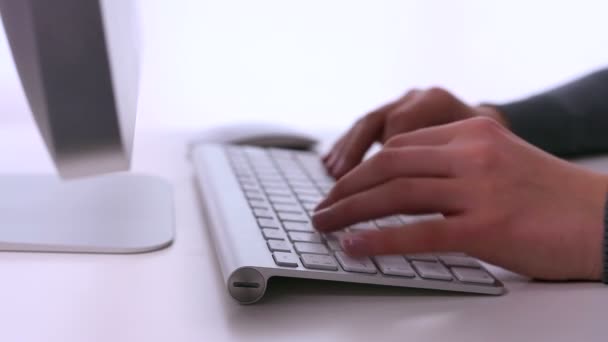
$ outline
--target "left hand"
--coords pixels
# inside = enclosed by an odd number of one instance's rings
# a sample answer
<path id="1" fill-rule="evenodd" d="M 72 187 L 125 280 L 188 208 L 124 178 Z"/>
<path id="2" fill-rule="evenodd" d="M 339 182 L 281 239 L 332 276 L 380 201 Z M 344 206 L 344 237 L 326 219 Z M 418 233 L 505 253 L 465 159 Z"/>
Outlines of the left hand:
<path id="1" fill-rule="evenodd" d="M 440 126 L 427 128 L 395 136 L 376 155 L 360 164 L 338 181 L 327 197 L 318 207 L 313 219 L 314 226 L 321 232 L 334 231 L 358 222 L 396 214 L 443 213 L 445 219 L 416 223 L 407 226 L 348 235 L 343 241 L 344 251 L 355 256 L 441 252 L 464 252 L 480 259 L 535 278 L 552 279 L 600 279 L 602 272 L 603 217 L 608 181 L 607 176 L 589 171 L 545 153 L 523 141 L 492 119 L 474 118 Z"/>

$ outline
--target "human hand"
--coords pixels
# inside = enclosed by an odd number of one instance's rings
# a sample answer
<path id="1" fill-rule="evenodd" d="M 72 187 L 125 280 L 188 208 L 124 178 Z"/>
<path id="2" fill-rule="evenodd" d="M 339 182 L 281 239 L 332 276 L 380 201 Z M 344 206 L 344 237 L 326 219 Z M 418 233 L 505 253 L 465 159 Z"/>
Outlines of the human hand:
<path id="1" fill-rule="evenodd" d="M 320 203 L 313 218 L 313 224 L 320 232 L 329 232 L 363 221 L 396 214 L 442 213 L 446 218 L 399 227 L 348 235 L 342 240 L 344 251 L 354 256 L 440 252 L 463 252 L 480 259 L 532 277 L 546 279 L 600 279 L 602 271 L 603 214 L 608 182 L 607 176 L 592 172 L 552 156 L 528 144 L 491 119 L 475 118 L 398 135 L 388 141 L 380 152 L 362 163 L 338 181 L 325 200 Z"/>
<path id="2" fill-rule="evenodd" d="M 383 143 L 397 134 L 413 131 L 417 129 L 434 126 L 481 116 L 493 118 L 503 125 L 507 125 L 501 114 L 494 108 L 487 106 L 469 106 L 444 89 L 435 87 L 427 90 L 412 90 L 402 97 L 368 114 L 356 122 L 335 144 L 323 160 L 330 174 L 336 178 L 341 177 L 361 162 L 366 152 L 374 142 L 379 141 Z"/>

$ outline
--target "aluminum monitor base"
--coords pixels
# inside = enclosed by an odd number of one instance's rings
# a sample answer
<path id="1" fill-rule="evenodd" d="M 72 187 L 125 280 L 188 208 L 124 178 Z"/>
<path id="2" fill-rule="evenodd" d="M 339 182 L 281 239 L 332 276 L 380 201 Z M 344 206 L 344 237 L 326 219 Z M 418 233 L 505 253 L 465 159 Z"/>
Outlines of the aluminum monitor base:
<path id="1" fill-rule="evenodd" d="M 156 177 L 121 173 L 70 181 L 63 181 L 52 175 L 0 175 L 0 251 L 68 252 L 99 253 L 139 253 L 157 250 L 168 246 L 174 240 L 174 210 L 172 189 L 170 184 Z"/>

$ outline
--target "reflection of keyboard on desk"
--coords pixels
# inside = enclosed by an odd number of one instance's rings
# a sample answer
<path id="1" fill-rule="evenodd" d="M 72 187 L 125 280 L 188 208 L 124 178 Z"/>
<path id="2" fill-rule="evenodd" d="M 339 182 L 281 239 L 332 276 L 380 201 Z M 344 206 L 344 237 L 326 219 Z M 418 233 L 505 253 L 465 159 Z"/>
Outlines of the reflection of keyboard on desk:
<path id="1" fill-rule="evenodd" d="M 339 237 L 343 232 L 321 235 L 311 227 L 310 217 L 315 206 L 331 188 L 335 182 L 326 173 L 318 155 L 309 152 L 222 145 L 202 145 L 195 148 L 193 157 L 196 175 L 208 217 L 209 227 L 222 272 L 230 294 L 241 303 L 253 303 L 264 295 L 268 278 L 275 276 L 315 279 L 491 294 L 502 294 L 505 288 L 476 260 L 460 253 L 433 255 L 380 256 L 372 258 L 351 258 L 340 250 Z M 397 215 L 351 225 L 345 231 L 387 229 L 424 219 L 438 219 L 436 215 L 418 216 Z"/>

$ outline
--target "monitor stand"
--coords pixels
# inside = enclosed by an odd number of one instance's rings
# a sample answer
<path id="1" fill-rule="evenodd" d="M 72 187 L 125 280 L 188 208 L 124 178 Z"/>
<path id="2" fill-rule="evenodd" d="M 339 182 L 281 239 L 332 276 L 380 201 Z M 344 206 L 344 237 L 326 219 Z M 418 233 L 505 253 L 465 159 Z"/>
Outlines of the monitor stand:
<path id="1" fill-rule="evenodd" d="M 52 175 L 0 175 L 0 251 L 70 252 L 95 253 L 139 253 L 157 250 L 168 246 L 174 240 L 174 212 L 172 186 L 160 178 L 150 176 L 124 173 L 113 174 L 69 181 L 63 181 Z"/>

